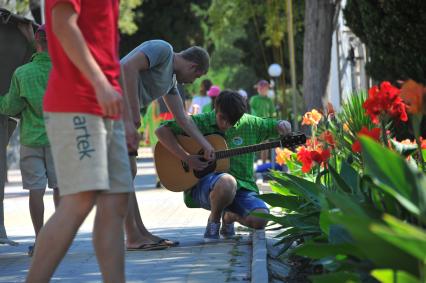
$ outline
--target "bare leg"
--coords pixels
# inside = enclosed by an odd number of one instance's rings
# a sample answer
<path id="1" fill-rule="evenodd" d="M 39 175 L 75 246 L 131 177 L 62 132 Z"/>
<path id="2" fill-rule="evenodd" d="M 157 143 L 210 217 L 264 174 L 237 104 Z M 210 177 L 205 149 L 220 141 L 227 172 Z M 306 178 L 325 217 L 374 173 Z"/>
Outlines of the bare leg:
<path id="1" fill-rule="evenodd" d="M 41 230 L 37 238 L 35 250 L 31 266 L 27 278 L 26 282 L 48 282 L 63 257 L 68 249 L 78 229 L 86 217 L 93 207 L 97 193 L 93 191 L 91 192 L 86 192 L 70 195 L 62 196 L 60 204 L 55 212 L 46 224 Z"/>
<path id="2" fill-rule="evenodd" d="M 235 178 L 228 174 L 226 174 L 219 178 L 219 179 L 215 184 L 213 189 L 210 194 L 210 200 L 211 212 L 209 217 L 209 221 L 212 222 L 219 223 L 221 216 L 222 212 L 227 206 L 231 204 L 235 196 L 236 192 L 236 182 Z"/>
<path id="3" fill-rule="evenodd" d="M 125 222 L 126 240 L 126 244 L 127 248 L 135 248 L 144 244 L 150 244 L 157 243 L 162 238 L 152 235 L 146 228 L 143 223 L 140 213 L 135 192 L 129 194 L 129 199 L 128 212 L 126 216 Z M 136 157 L 129 157 L 133 179 L 134 179 L 137 173 L 137 166 Z"/>
<path id="4" fill-rule="evenodd" d="M 133 194 L 132 198 L 133 204 L 134 217 L 135 221 L 140 233 L 141 233 L 143 237 L 146 237 L 153 241 L 156 241 L 160 239 L 159 237 L 155 236 L 148 231 L 144 225 L 143 221 L 142 220 L 138 204 L 136 197 L 136 194 Z"/>
<path id="5" fill-rule="evenodd" d="M 260 156 L 261 154 L 261 159 L 263 164 L 265 164 L 268 158 L 269 151 L 267 150 L 262 150 Z"/>
<path id="6" fill-rule="evenodd" d="M 123 222 L 127 211 L 128 199 L 128 193 L 123 193 L 119 194 L 100 194 L 96 200 L 97 210 L 93 233 L 93 241 L 96 254 L 103 277 L 103 282 L 125 282 L 124 263 L 124 245 Z"/>
<path id="7" fill-rule="evenodd" d="M 158 242 L 160 238 L 153 235 L 146 229 L 142 221 L 139 211 L 135 193 L 134 192 L 129 194 L 129 205 L 127 215 L 125 219 L 126 243 L 126 248 L 135 248 L 140 246 L 144 244 L 153 244 Z"/>
<path id="8" fill-rule="evenodd" d="M 33 190 L 29 190 L 29 208 L 32 221 L 35 233 L 36 238 L 37 237 L 44 223 L 44 205 L 43 198 L 45 191 L 45 189 L 31 189 Z"/>
<path id="9" fill-rule="evenodd" d="M 224 215 L 223 219 L 226 224 L 230 224 L 234 222 L 237 222 L 247 227 L 249 227 L 255 229 L 264 229 L 268 221 L 262 218 L 260 218 L 255 216 L 249 215 L 245 217 L 242 217 L 232 212 L 227 211 Z M 252 212 L 267 213 L 268 213 L 268 211 L 264 209 L 256 209 Z"/>

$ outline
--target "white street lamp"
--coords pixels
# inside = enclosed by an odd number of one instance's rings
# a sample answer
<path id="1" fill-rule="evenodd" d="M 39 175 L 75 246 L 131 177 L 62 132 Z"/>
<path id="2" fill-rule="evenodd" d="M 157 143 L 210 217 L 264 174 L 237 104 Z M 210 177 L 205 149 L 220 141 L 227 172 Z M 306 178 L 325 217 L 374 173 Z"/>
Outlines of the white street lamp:
<path id="1" fill-rule="evenodd" d="M 278 108 L 277 88 L 277 79 L 282 73 L 282 69 L 280 65 L 276 63 L 272 63 L 268 68 L 268 73 L 271 78 L 272 78 L 272 82 L 271 85 L 273 86 L 274 92 L 274 101 L 277 119 L 279 117 Z"/>
<path id="2" fill-rule="evenodd" d="M 268 68 L 268 73 L 270 77 L 276 78 L 280 76 L 282 72 L 282 69 L 280 65 L 276 63 L 272 63 Z"/>
<path id="3" fill-rule="evenodd" d="M 279 64 L 275 63 L 272 63 L 268 68 L 268 73 L 271 78 L 276 79 L 282 74 L 282 68 Z M 274 105 L 275 105 L 277 120 L 279 117 L 278 113 L 277 86 L 276 88 L 277 84 L 274 80 L 273 86 L 274 90 Z M 271 164 L 272 169 L 275 169 L 275 150 L 273 149 L 271 149 Z"/>

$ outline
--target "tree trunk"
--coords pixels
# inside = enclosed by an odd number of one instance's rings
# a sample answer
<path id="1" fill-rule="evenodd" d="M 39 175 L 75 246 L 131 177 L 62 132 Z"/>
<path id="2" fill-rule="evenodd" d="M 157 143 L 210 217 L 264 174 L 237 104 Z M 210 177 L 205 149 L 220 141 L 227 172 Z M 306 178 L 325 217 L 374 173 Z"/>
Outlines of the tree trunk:
<path id="1" fill-rule="evenodd" d="M 329 0 L 310 0 L 305 3 L 304 39 L 303 83 L 303 94 L 307 112 L 314 108 L 321 110 L 323 109 L 323 98 L 325 95 L 329 77 L 333 28 L 333 19 L 335 12 L 337 1 Z"/>

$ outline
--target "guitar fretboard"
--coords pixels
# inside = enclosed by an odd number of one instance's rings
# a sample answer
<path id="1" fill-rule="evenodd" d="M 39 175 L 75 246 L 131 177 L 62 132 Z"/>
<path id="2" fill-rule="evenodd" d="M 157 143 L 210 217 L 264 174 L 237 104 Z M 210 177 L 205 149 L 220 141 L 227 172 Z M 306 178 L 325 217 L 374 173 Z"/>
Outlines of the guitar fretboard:
<path id="1" fill-rule="evenodd" d="M 261 151 L 267 149 L 269 149 L 282 146 L 281 145 L 281 140 L 276 140 L 278 141 L 268 142 L 250 146 L 246 146 L 233 149 L 224 150 L 215 152 L 216 158 L 217 159 L 222 159 L 227 158 L 238 155 L 254 152 Z"/>

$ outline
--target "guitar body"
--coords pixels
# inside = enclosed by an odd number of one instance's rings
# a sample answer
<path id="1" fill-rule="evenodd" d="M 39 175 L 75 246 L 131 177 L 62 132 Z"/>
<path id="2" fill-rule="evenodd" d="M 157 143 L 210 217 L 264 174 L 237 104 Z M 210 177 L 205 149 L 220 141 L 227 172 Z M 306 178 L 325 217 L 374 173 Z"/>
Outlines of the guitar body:
<path id="1" fill-rule="evenodd" d="M 159 178 L 163 186 L 170 191 L 181 192 L 191 188 L 198 183 L 199 179 L 212 172 L 228 172 L 230 165 L 229 159 L 222 159 L 214 161 L 207 169 L 201 172 L 190 170 L 182 161 L 171 153 L 159 142 L 155 146 L 154 156 L 156 169 Z M 177 138 L 180 145 L 189 153 L 194 155 L 201 154 L 202 147 L 192 138 L 180 135 Z M 216 151 L 227 149 L 226 141 L 220 135 L 212 134 L 205 137 L 209 141 Z"/>
<path id="2" fill-rule="evenodd" d="M 306 143 L 306 136 L 302 133 L 292 133 L 277 140 L 258 144 L 229 149 L 228 150 L 226 142 L 222 136 L 215 134 L 206 136 L 206 138 L 215 149 L 216 160 L 210 163 L 207 168 L 201 171 L 197 171 L 189 170 L 188 165 L 170 153 L 159 141 L 156 145 L 154 153 L 155 164 L 158 176 L 163 186 L 170 191 L 181 192 L 191 188 L 198 183 L 201 178 L 213 172 L 228 172 L 230 165 L 230 157 L 278 147 L 292 147 Z M 201 148 L 195 140 L 186 136 L 177 136 L 178 143 L 191 155 L 201 155 Z"/>

